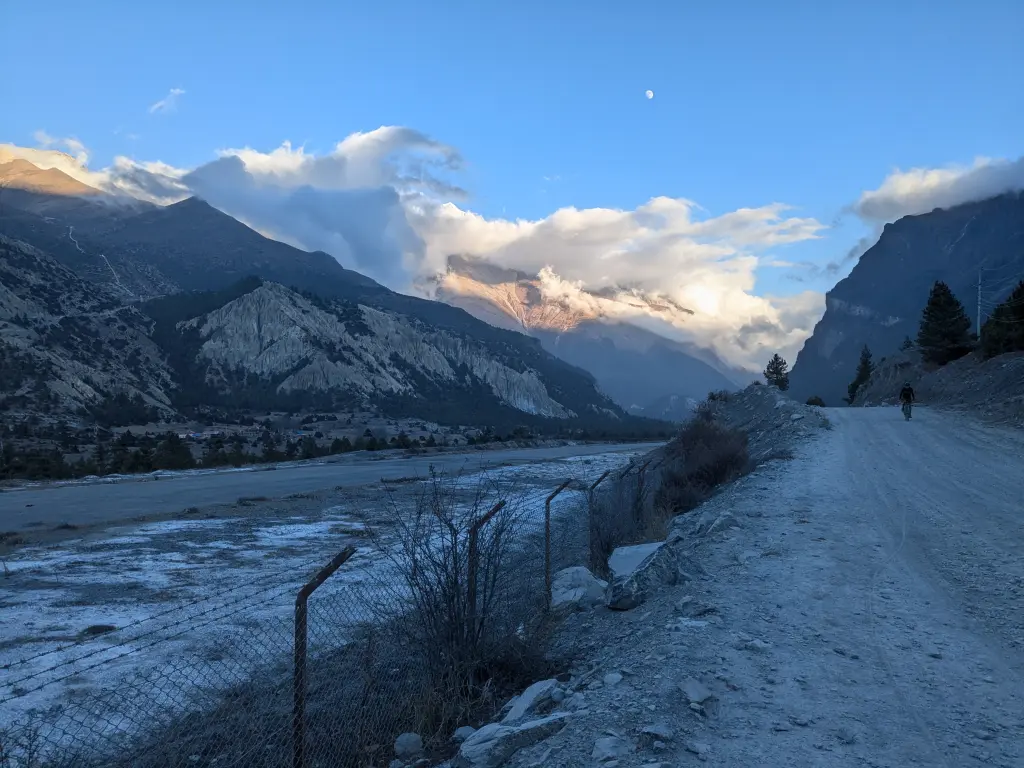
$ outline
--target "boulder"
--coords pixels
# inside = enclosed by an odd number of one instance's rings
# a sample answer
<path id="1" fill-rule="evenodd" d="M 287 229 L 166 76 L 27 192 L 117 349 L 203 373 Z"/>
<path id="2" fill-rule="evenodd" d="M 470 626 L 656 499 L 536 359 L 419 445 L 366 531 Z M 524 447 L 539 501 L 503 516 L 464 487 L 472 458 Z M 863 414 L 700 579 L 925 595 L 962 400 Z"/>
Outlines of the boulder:
<path id="1" fill-rule="evenodd" d="M 555 679 L 549 679 L 532 684 L 520 695 L 513 700 L 511 708 L 501 721 L 504 724 L 512 724 L 529 716 L 536 714 L 545 708 L 545 706 L 552 702 L 552 695 L 558 684 Z"/>
<path id="2" fill-rule="evenodd" d="M 603 602 L 607 583 L 597 578 L 586 567 L 578 566 L 564 569 L 554 574 L 552 581 L 552 609 L 557 610 L 582 610 L 591 608 Z"/>
<path id="3" fill-rule="evenodd" d="M 535 744 L 555 734 L 563 728 L 571 715 L 567 713 L 556 713 L 546 717 L 514 725 L 495 723 L 488 724 L 478 730 L 463 743 L 456 758 L 452 762 L 453 768 L 499 768 L 517 751 Z"/>
<path id="4" fill-rule="evenodd" d="M 606 589 L 606 605 L 613 610 L 630 610 L 643 603 L 652 588 L 663 585 L 674 585 L 694 580 L 706 572 L 689 556 L 685 542 L 677 531 L 658 548 L 653 552 L 631 573 L 627 577 L 614 580 Z"/>

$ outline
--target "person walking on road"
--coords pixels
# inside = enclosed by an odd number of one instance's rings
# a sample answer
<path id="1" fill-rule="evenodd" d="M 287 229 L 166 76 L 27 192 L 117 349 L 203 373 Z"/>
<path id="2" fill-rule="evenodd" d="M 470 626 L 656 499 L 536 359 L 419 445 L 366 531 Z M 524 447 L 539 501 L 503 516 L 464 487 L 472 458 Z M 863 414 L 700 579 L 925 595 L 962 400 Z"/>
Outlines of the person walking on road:
<path id="1" fill-rule="evenodd" d="M 909 421 L 912 417 L 912 405 L 915 400 L 915 393 L 909 382 L 905 383 L 899 394 L 899 400 L 901 404 L 904 417 Z"/>

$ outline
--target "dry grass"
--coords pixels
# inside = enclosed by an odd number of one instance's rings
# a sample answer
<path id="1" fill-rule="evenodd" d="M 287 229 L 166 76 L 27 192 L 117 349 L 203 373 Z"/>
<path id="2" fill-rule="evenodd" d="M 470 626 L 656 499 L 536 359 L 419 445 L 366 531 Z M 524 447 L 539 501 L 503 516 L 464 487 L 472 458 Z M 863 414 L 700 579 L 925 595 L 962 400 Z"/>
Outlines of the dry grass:
<path id="1" fill-rule="evenodd" d="M 716 488 L 747 473 L 752 467 L 745 432 L 724 426 L 714 420 L 714 403 L 728 400 L 728 393 L 709 393 L 709 399 L 700 404 L 695 416 L 663 450 L 663 455 L 645 471 L 634 471 L 589 494 L 587 500 L 590 535 L 590 569 L 604 578 L 609 575 L 607 563 L 612 551 L 619 546 L 664 540 L 673 518 L 695 508 L 709 498 Z"/>

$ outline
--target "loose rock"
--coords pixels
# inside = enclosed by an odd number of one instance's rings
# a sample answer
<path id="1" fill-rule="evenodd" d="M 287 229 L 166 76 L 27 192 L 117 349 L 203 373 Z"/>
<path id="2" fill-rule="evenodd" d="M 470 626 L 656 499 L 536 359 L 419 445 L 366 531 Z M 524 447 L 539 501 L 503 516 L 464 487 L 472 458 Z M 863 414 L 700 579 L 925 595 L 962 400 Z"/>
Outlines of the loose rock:
<path id="1" fill-rule="evenodd" d="M 622 738 L 615 736 L 598 738 L 595 742 L 591 757 L 600 763 L 605 763 L 628 755 L 632 750 L 629 744 Z"/>
<path id="2" fill-rule="evenodd" d="M 544 740 L 562 729 L 571 715 L 567 713 L 556 713 L 546 717 L 516 725 L 505 725 L 498 723 L 491 723 L 479 729 L 463 743 L 452 764 L 454 768 L 499 768 L 516 752 Z"/>
<path id="3" fill-rule="evenodd" d="M 551 702 L 551 695 L 558 685 L 554 678 L 535 683 L 528 688 L 518 697 L 514 701 L 508 712 L 502 719 L 502 724 L 512 724 L 527 717 L 543 710 L 547 704 Z"/>
<path id="4" fill-rule="evenodd" d="M 412 733 L 402 733 L 396 740 L 394 744 L 394 751 L 397 759 L 407 762 L 411 762 L 420 758 L 423 752 L 423 743 L 422 739 L 418 734 Z"/>
<path id="5" fill-rule="evenodd" d="M 586 567 L 578 566 L 560 570 L 554 575 L 552 583 L 552 608 L 556 610 L 584 610 L 601 604 L 604 600 L 608 583 L 597 578 Z"/>

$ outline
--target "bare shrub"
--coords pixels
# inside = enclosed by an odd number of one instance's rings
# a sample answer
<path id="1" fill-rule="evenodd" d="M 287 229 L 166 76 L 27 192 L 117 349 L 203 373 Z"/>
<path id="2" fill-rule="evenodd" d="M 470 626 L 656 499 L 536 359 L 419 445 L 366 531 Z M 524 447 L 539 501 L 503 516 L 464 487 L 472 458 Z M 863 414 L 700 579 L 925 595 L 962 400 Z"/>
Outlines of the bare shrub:
<path id="1" fill-rule="evenodd" d="M 520 545 L 527 537 L 526 509 L 521 499 L 501 489 L 480 487 L 468 492 L 460 486 L 458 477 L 446 478 L 433 472 L 411 515 L 394 508 L 398 524 L 398 542 L 380 542 L 379 550 L 395 577 L 383 589 L 393 597 L 380 602 L 384 606 L 404 605 L 400 612 L 381 617 L 414 657 L 423 674 L 418 717 L 420 735 L 446 735 L 495 702 L 495 690 L 521 689 L 551 670 L 543 655 L 544 637 L 548 628 L 544 613 L 543 573 L 534 551 Z"/>
<path id="2" fill-rule="evenodd" d="M 734 480 L 751 469 L 747 437 L 744 432 L 726 427 L 701 414 L 687 423 L 676 438 L 665 446 L 665 460 L 661 482 L 655 497 L 654 506 L 662 511 L 662 515 L 667 518 L 692 510 L 708 498 L 716 487 Z"/>

